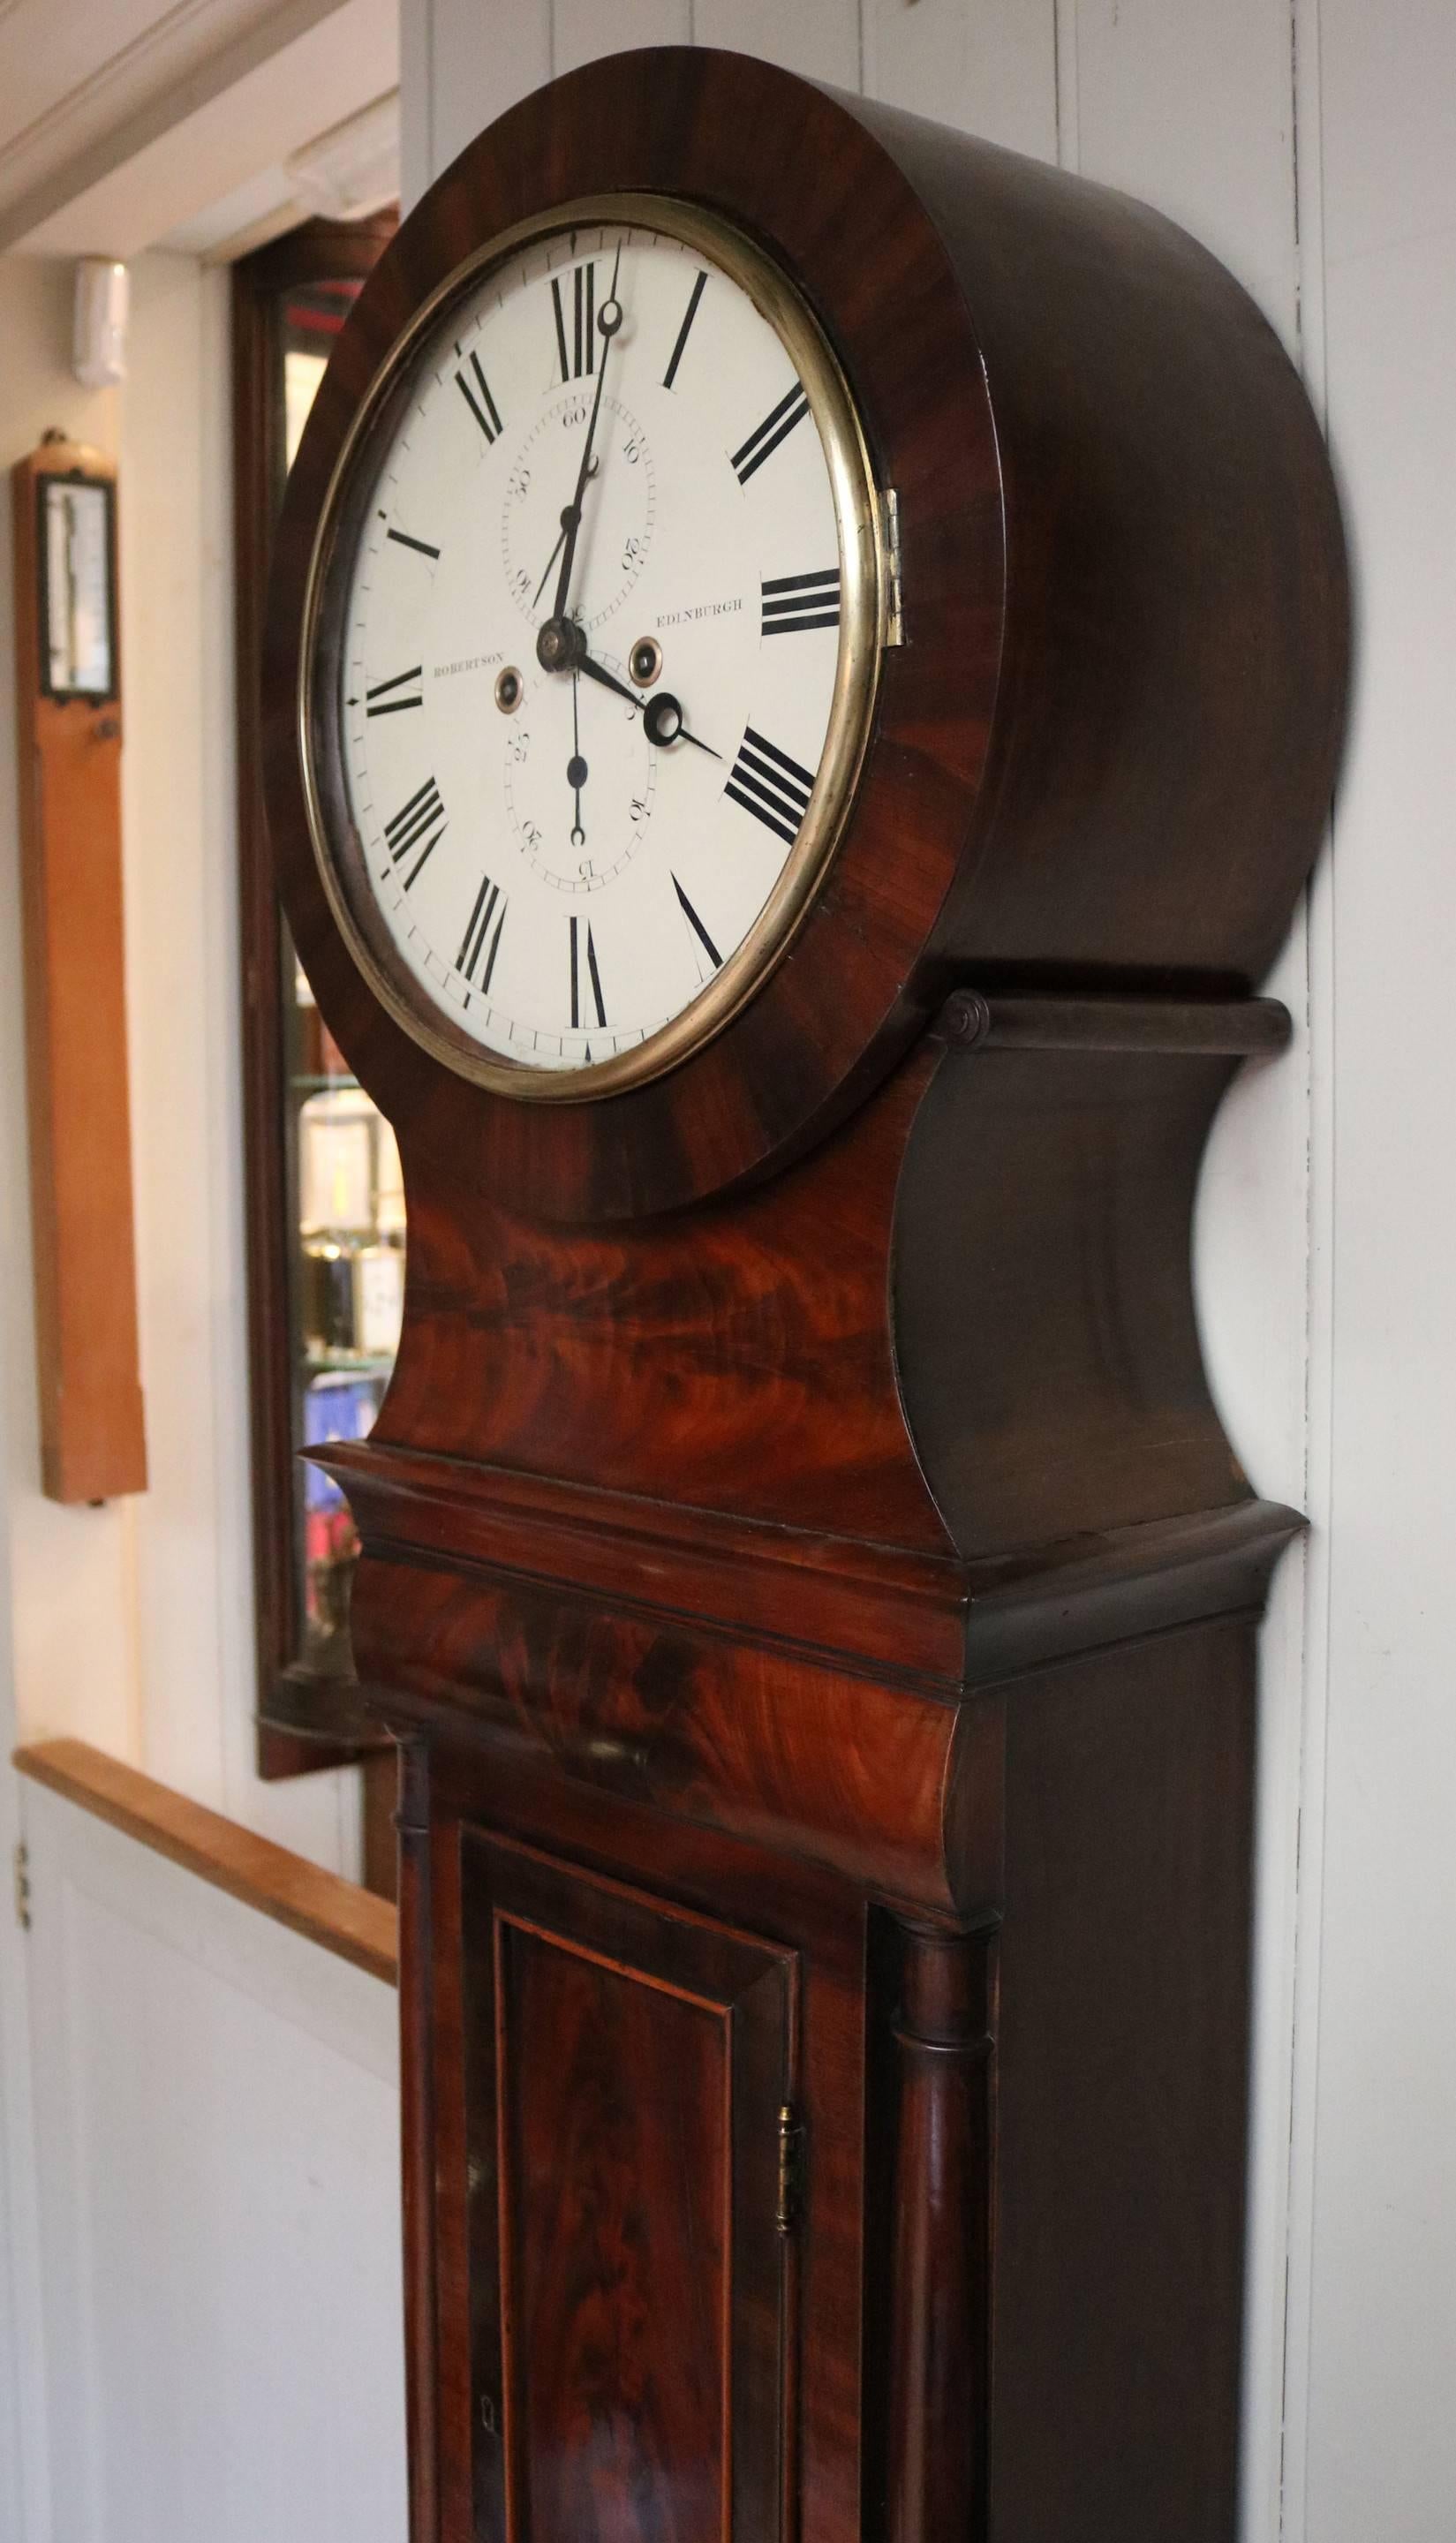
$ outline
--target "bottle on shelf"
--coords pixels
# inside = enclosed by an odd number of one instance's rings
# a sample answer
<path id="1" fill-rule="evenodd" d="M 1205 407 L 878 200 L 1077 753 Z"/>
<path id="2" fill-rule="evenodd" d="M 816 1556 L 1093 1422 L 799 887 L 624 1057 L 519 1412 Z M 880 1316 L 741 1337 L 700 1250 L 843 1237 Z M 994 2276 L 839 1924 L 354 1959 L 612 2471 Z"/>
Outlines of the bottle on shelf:
<path id="1" fill-rule="evenodd" d="M 304 1236 L 329 1236 L 338 1240 L 373 1234 L 375 1222 L 375 1108 L 361 1089 L 350 1086 L 312 1094 L 300 1108 L 298 1136 L 300 1228 Z"/>
<path id="2" fill-rule="evenodd" d="M 398 1347 L 402 1319 L 406 1232 L 402 1171 L 393 1130 L 353 1079 L 298 973 L 294 1090 L 298 1098 L 296 1162 L 300 1258 L 298 1373 L 304 1445 L 366 1437 L 372 1428 Z M 331 1669 L 347 1666 L 347 1606 L 357 1541 L 344 1495 L 321 1470 L 309 1466 L 303 1488 L 302 1536 L 304 1608 L 314 1665 Z"/>

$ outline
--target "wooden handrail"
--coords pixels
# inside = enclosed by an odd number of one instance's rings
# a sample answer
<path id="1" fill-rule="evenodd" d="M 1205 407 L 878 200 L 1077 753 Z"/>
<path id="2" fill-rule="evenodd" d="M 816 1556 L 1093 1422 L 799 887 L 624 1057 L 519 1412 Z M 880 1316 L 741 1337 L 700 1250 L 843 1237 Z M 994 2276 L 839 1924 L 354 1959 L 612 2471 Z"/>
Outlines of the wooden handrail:
<path id="1" fill-rule="evenodd" d="M 12 1760 L 19 1772 L 115 1826 L 148 1848 L 387 1983 L 398 1981 L 398 1917 L 391 1904 L 76 1738 L 57 1738 L 19 1747 Z"/>

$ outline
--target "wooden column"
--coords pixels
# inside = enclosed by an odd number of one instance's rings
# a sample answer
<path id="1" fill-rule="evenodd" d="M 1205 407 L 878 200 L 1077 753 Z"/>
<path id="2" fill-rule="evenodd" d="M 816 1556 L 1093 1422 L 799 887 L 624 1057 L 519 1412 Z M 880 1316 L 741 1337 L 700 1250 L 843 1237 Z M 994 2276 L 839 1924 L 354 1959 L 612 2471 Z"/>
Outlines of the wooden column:
<path id="1" fill-rule="evenodd" d="M 890 2348 L 887 2532 L 890 2543 L 971 2543 L 985 2531 L 988 2337 L 989 2183 L 994 1943 L 987 1936 L 964 1937 L 926 1926 L 904 1925 L 898 2010 L 893 2029 L 896 2092 Z"/>

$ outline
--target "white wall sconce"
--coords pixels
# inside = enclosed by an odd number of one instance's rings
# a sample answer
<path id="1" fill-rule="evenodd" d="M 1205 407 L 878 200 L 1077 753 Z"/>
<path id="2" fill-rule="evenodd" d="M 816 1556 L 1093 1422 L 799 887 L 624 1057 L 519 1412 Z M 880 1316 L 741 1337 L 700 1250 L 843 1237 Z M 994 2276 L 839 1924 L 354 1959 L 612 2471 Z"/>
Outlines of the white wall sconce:
<path id="1" fill-rule="evenodd" d="M 95 389 L 119 385 L 125 377 L 125 351 L 129 294 L 127 267 L 122 263 L 103 258 L 78 259 L 75 270 L 72 367 L 80 384 Z"/>

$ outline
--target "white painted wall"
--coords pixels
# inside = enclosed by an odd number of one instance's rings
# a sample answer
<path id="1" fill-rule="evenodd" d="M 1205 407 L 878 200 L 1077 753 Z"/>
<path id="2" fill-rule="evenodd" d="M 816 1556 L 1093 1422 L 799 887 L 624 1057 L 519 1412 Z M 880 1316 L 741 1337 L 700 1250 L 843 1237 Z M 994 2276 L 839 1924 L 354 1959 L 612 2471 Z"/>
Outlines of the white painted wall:
<path id="1" fill-rule="evenodd" d="M 1322 329 L 1331 424 L 1350 514 L 1362 644 L 1358 706 L 1327 886 L 1329 1060 L 1320 1088 L 1319 1404 L 1330 1549 L 1309 1697 L 1319 1734 L 1308 1783 L 1310 1951 L 1303 1952 L 1291 2368 L 1290 2495 L 1319 2543 L 1425 2543 L 1456 2526 L 1456 1896 L 1448 1811 L 1456 1774 L 1456 1591 L 1449 1452 L 1456 1402 L 1451 1284 L 1444 1258 L 1456 1209 L 1449 976 L 1456 932 L 1456 727 L 1449 698 L 1456 640 L 1456 510 L 1451 405 L 1456 379 L 1456 16 L 1438 0 L 1368 11 L 1352 0 L 1323 0 L 1318 28 L 1323 188 Z"/>
<path id="2" fill-rule="evenodd" d="M 14 1609 L 15 1670 L 22 1686 L 64 1686 L 71 1730 L 127 1755 L 139 1733 L 130 1638 L 119 1628 L 130 1604 L 130 1505 L 117 1503 L 100 1511 L 64 1512 L 41 1498 L 31 1272 L 14 716 L 10 641 L 12 578 L 9 468 L 52 424 L 114 455 L 120 435 L 118 402 L 114 393 L 87 394 L 68 374 L 68 276 L 60 270 L 30 261 L 0 258 L 0 468 L 6 476 L 0 518 L 0 655 L 5 668 L 0 710 L 0 1415 L 10 1565 L 17 1592 Z"/>
<path id="3" fill-rule="evenodd" d="M 38 2209 L 34 2105 L 31 2086 L 30 2000 L 27 1938 L 7 1898 L 0 1909 L 0 2543 L 54 2543 L 49 2511 L 41 2332 L 41 2269 Z M 0 1762 L 0 1867 L 10 1875 L 22 1841 L 21 1781 Z M 0 1761 L 8 1757 L 16 1733 L 14 1674 L 8 1638 L 0 1634 Z M 10 1614 L 11 1568 L 9 1539 L 0 1529 L 0 1619 Z M 8 1336 L 0 1328 L 0 1402 L 4 1401 Z"/>
<path id="4" fill-rule="evenodd" d="M 123 390 L 90 397 L 68 373 L 70 266 L 37 257 L 0 256 L 0 470 L 55 424 L 119 458 L 124 734 L 122 769 L 127 975 L 140 1342 L 150 1479 L 147 1494 L 98 1510 L 55 1506 L 39 1491 L 28 1201 L 14 725 L 7 694 L 0 717 L 0 1258 L 4 1335 L 3 1453 L 13 1577 L 13 1644 L 20 1735 L 80 1735 L 334 1870 L 354 1876 L 360 1848 L 356 1775 L 331 1773 L 268 1787 L 253 1772 L 254 1647 L 245 1314 L 231 639 L 228 275 L 188 257 L 148 254 L 133 264 L 128 378 Z M 10 624 L 9 491 L 0 528 L 0 606 Z"/>
<path id="5" fill-rule="evenodd" d="M 399 2098 L 395 1992 L 38 1788 L 25 1795 L 32 1903 L 29 1967 L 42 2293 L 45 2457 L 55 2543 L 403 2543 L 406 2527 L 402 2289 L 398 2229 Z"/>
<path id="6" fill-rule="evenodd" d="M 186 2543 L 289 2532 L 288 2499 L 318 2501 L 311 2535 L 395 2543 L 404 2529 L 394 1992 L 214 1894 L 65 1806 L 38 1798 L 0 1769 L 0 2543 Z M 0 1761 L 20 1738 L 80 1735 L 337 1870 L 355 1868 L 358 1816 L 352 1777 L 262 1786 L 252 1770 L 253 1647 L 241 1185 L 228 544 L 227 278 L 184 258 L 144 257 L 134 266 L 131 375 L 124 392 L 88 397 L 68 375 L 70 268 L 0 256 L 0 469 L 33 446 L 49 424 L 119 456 L 122 490 L 125 883 L 140 1330 L 151 1479 L 148 1494 L 95 1510 L 58 1507 L 40 1496 L 28 1201 L 14 725 L 8 641 L 0 643 Z M 10 1906 L 11 1856 L 29 1814 L 36 1924 L 23 1938 Z M 9 487 L 0 509 L 0 629 L 11 624 Z M 127 2236 L 158 2239 L 144 2267 Z"/>
<path id="7" fill-rule="evenodd" d="M 132 1510 L 135 1671 L 139 1690 L 137 1762 L 149 1773 L 338 1871 L 357 1874 L 359 1838 L 357 1775 L 333 1773 L 264 1786 L 253 1773 L 254 1650 L 241 1126 L 231 581 L 228 273 L 184 257 L 152 253 L 133 266 L 129 376 L 120 397 L 121 553 L 126 739 L 123 760 L 127 957 L 141 1350 L 151 1483 Z M 54 1694 L 22 1679 L 23 1720 Z"/>

